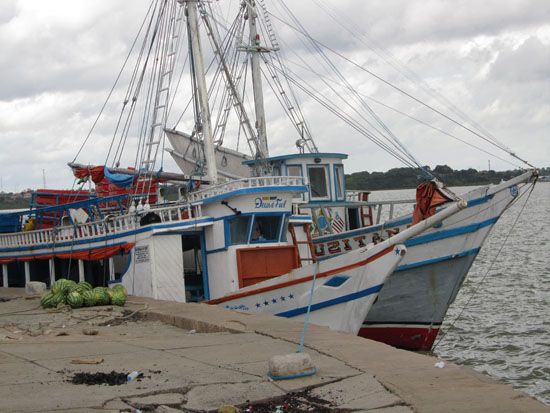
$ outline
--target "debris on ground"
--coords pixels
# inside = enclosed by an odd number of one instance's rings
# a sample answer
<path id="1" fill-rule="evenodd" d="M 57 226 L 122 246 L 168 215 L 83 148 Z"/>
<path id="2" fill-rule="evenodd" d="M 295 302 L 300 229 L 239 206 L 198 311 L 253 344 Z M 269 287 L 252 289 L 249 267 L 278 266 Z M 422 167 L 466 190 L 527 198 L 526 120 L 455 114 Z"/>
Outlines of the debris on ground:
<path id="1" fill-rule="evenodd" d="M 304 391 L 293 392 L 289 393 L 283 397 L 260 403 L 256 403 L 248 404 L 242 411 L 249 413 L 334 413 L 338 412 L 330 402 L 310 394 L 310 390 L 302 390 Z"/>
<path id="2" fill-rule="evenodd" d="M 97 358 L 87 359 L 80 359 L 82 358 L 73 359 L 71 360 L 71 364 L 99 364 L 103 363 L 104 359 L 101 357 L 95 357 Z"/>
<path id="3" fill-rule="evenodd" d="M 127 383 L 127 379 L 128 373 L 122 372 L 111 371 L 110 373 L 99 372 L 93 373 L 83 372 L 79 372 L 75 373 L 69 381 L 74 384 L 98 385 L 105 384 L 110 385 L 108 386 L 121 385 Z"/>

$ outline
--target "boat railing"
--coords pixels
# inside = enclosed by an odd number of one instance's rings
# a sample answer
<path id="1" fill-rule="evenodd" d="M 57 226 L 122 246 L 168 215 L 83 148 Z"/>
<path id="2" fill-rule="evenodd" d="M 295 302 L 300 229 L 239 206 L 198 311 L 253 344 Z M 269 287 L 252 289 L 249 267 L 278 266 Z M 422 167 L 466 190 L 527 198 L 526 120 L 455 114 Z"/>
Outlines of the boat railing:
<path id="1" fill-rule="evenodd" d="M 241 189 L 251 188 L 272 187 L 306 186 L 306 178 L 299 176 L 263 176 L 261 177 L 255 177 L 239 179 L 216 185 L 188 194 L 188 201 L 191 203 L 199 202 L 205 199 L 230 192 Z"/>
<path id="2" fill-rule="evenodd" d="M 181 204 L 181 203 L 163 207 L 156 207 L 122 215 L 108 215 L 102 220 L 78 224 L 60 226 L 52 228 L 3 234 L 0 234 L 0 247 L 6 248 L 13 247 L 32 246 L 48 244 L 54 244 L 62 242 L 73 242 L 79 240 L 90 240 L 94 238 L 130 231 L 139 228 L 141 218 L 146 214 L 151 212 L 157 215 L 162 223 L 166 223 L 184 221 L 191 221 L 202 216 L 202 207 L 199 205 Z"/>
<path id="3" fill-rule="evenodd" d="M 314 211 L 323 208 L 334 208 L 343 207 L 347 209 L 357 209 L 365 225 L 374 225 L 402 216 L 412 213 L 416 200 L 414 199 L 389 200 L 381 201 L 358 201 L 350 199 L 350 200 L 343 202 L 317 203 L 307 204 L 298 204 L 299 209 L 309 209 Z"/>

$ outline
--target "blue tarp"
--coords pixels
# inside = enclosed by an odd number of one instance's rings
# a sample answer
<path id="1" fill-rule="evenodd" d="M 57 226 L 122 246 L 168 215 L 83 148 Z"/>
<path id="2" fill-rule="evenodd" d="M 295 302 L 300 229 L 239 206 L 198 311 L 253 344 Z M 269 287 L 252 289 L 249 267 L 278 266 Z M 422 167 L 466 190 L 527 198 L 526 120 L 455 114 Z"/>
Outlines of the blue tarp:
<path id="1" fill-rule="evenodd" d="M 134 176 L 125 174 L 115 173 L 111 173 L 105 165 L 104 170 L 104 175 L 107 180 L 111 183 L 121 188 L 127 188 L 133 184 Z"/>

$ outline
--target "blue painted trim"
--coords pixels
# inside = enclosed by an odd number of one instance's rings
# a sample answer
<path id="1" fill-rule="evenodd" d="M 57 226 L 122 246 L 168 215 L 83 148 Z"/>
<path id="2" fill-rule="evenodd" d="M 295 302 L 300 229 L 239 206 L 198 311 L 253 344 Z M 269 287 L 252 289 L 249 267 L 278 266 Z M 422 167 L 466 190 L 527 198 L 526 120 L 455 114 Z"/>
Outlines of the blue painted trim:
<path id="1" fill-rule="evenodd" d="M 403 265 L 397 267 L 394 271 L 395 272 L 405 271 L 411 269 L 438 263 L 457 258 L 460 258 L 472 255 L 476 255 L 480 250 L 480 248 L 473 248 L 475 249 L 466 250 L 456 254 L 444 256 L 422 261 L 417 262 Z"/>
<path id="2" fill-rule="evenodd" d="M 219 248 L 211 250 L 207 250 L 206 253 L 207 254 L 212 254 L 220 252 L 227 251 L 228 248 L 226 247 L 221 247 L 223 248 Z"/>
<path id="3" fill-rule="evenodd" d="M 349 276 L 341 275 L 336 275 L 328 280 L 322 285 L 332 287 L 338 287 L 345 283 L 350 277 Z"/>
<path id="4" fill-rule="evenodd" d="M 4 248 L 0 249 L 0 253 L 5 252 L 25 251 L 30 250 L 58 248 L 60 247 L 94 243 L 106 241 L 119 238 L 122 238 L 157 229 L 194 227 L 198 224 L 202 223 L 213 222 L 213 218 L 205 218 L 189 222 L 183 222 L 163 224 L 156 224 L 144 226 L 134 230 L 107 236 L 97 237 L 89 239 L 64 242 L 27 247 Z M 72 227 L 68 227 L 67 229 L 72 229 Z"/>
<path id="5" fill-rule="evenodd" d="M 324 308 L 340 304 L 362 298 L 379 292 L 382 288 L 384 284 L 380 284 L 373 287 L 353 293 L 345 295 L 329 300 L 314 304 L 311 307 L 311 311 L 315 311 Z M 275 314 L 277 316 L 289 318 L 298 316 L 307 312 L 307 306 L 305 306 Z"/>
<path id="6" fill-rule="evenodd" d="M 459 227 L 449 229 L 415 237 L 408 240 L 404 243 L 408 247 L 424 244 L 439 240 L 469 233 L 475 232 L 480 229 L 485 227 L 490 226 L 497 222 L 498 217 L 494 217 L 484 221 Z"/>
<path id="7" fill-rule="evenodd" d="M 120 276 L 117 280 L 121 281 L 123 276 L 124 276 L 129 269 L 131 265 L 133 258 L 132 250 L 131 249 L 128 253 L 128 257 L 127 262 L 123 270 L 120 275 Z"/>
<path id="8" fill-rule="evenodd" d="M 299 378 L 311 376 L 315 375 L 317 372 L 317 370 L 314 366 L 312 369 L 302 373 L 292 375 L 284 376 L 274 376 L 268 373 L 268 377 L 272 379 L 273 380 L 286 380 Z"/>
<path id="9" fill-rule="evenodd" d="M 226 198 L 243 195 L 254 194 L 258 193 L 281 192 L 307 192 L 308 190 L 307 186 L 301 185 L 294 186 L 265 187 L 244 188 L 229 192 L 207 198 L 197 202 L 197 204 L 202 204 L 204 205 L 222 200 Z"/>
<path id="10" fill-rule="evenodd" d="M 205 300 L 210 300 L 209 284 L 208 269 L 207 261 L 206 243 L 204 231 L 201 231 L 199 235 L 201 248 L 202 273 L 203 285 L 203 291 Z"/>
<path id="11" fill-rule="evenodd" d="M 298 221 L 310 222 L 312 221 L 312 217 L 310 216 L 306 216 L 290 215 L 289 219 L 293 222 L 300 222 Z"/>
<path id="12" fill-rule="evenodd" d="M 260 160 L 265 161 L 271 162 L 272 161 L 284 161 L 289 159 L 310 158 L 332 158 L 347 159 L 349 155 L 341 153 L 305 153 L 301 154 L 292 154 L 276 156 Z M 247 165 L 253 165 L 260 161 L 255 159 L 253 160 L 247 160 L 242 162 L 242 164 Z"/>
<path id="13" fill-rule="evenodd" d="M 492 195 L 487 195 L 482 197 L 470 200 L 467 203 L 467 207 L 471 207 L 482 204 L 487 202 L 494 197 L 494 194 L 490 194 Z"/>

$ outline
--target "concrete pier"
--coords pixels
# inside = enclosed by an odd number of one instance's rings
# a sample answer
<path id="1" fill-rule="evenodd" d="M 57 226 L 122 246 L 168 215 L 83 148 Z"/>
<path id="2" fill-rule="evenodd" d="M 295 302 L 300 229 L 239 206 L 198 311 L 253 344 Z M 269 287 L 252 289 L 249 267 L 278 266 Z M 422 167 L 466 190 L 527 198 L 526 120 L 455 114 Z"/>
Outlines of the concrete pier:
<path id="1" fill-rule="evenodd" d="M 130 411 L 137 408 L 146 411 L 216 411 L 222 405 L 243 406 L 282 401 L 293 395 L 307 411 L 342 411 L 392 413 L 413 412 L 470 412 L 487 411 L 510 412 L 549 412 L 550 408 L 521 392 L 468 369 L 449 363 L 442 369 L 434 367 L 436 358 L 404 351 L 347 334 L 336 333 L 322 327 L 310 326 L 306 342 L 306 350 L 319 370 L 316 376 L 306 378 L 275 382 L 267 378 L 267 362 L 272 355 L 295 352 L 302 327 L 301 323 L 275 317 L 251 315 L 202 304 L 184 304 L 131 297 L 123 311 L 136 313 L 129 317 L 118 307 L 98 307 L 67 311 L 45 311 L 37 308 L 38 299 L 15 298 L 22 295 L 22 290 L 0 289 L 0 297 L 14 299 L 0 303 L 0 396 L 3 411 Z M 135 370 L 145 373 L 142 379 L 117 386 L 95 385 L 78 385 L 68 382 L 75 372 L 109 372 L 113 370 L 127 372 Z M 73 364 L 79 360 L 102 360 L 96 364 Z M 95 335 L 83 334 L 91 328 L 97 330 Z"/>

